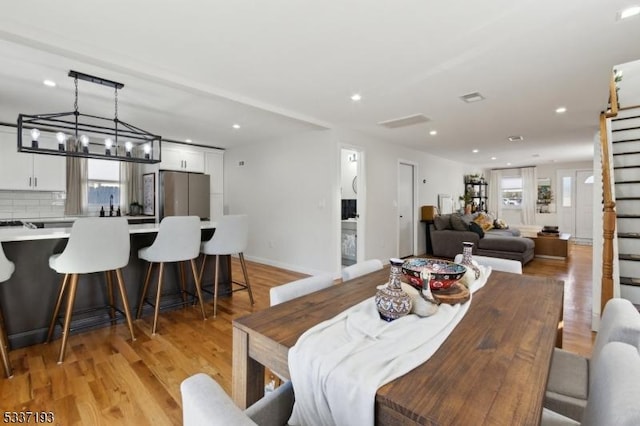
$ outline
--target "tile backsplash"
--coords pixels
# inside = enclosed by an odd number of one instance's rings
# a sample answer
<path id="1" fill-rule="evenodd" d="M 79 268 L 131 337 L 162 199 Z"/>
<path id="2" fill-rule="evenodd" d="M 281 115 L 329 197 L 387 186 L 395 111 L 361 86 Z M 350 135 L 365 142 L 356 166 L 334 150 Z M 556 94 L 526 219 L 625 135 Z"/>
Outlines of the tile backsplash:
<path id="1" fill-rule="evenodd" d="M 66 192 L 36 191 L 16 191 L 0 190 L 0 219 L 47 218 L 51 217 L 55 218 L 64 216 L 64 205 L 66 197 Z"/>

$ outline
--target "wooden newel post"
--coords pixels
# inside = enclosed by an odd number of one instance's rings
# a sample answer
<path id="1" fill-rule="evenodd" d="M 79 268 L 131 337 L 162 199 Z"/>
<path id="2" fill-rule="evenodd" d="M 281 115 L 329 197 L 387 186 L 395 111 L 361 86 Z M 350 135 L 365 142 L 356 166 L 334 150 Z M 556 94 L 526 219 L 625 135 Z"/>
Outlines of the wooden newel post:
<path id="1" fill-rule="evenodd" d="M 602 314 L 605 305 L 613 296 L 613 240 L 616 224 L 615 202 L 612 200 L 610 168 L 609 159 L 610 158 L 608 146 L 606 123 L 607 114 L 603 113 L 600 116 L 600 136 L 602 159 L 602 175 L 604 206 L 603 221 L 603 249 L 602 268 L 600 313 Z"/>

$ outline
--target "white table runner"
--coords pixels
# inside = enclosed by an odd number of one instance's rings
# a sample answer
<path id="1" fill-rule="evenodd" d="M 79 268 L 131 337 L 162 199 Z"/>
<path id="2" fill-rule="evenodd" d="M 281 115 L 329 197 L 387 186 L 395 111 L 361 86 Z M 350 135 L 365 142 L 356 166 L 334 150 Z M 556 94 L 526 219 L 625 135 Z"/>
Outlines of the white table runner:
<path id="1" fill-rule="evenodd" d="M 435 315 L 423 318 L 412 314 L 388 323 L 380 319 L 372 297 L 313 327 L 300 336 L 295 346 L 289 350 L 288 360 L 290 373 L 295 392 L 295 404 L 289 424 L 302 426 L 323 425 L 373 425 L 375 397 L 378 388 L 413 369 L 431 357 L 465 315 L 472 300 L 461 305 L 441 305 Z M 473 293 L 485 284 L 492 269 L 481 266 L 482 276 L 469 287 Z"/>

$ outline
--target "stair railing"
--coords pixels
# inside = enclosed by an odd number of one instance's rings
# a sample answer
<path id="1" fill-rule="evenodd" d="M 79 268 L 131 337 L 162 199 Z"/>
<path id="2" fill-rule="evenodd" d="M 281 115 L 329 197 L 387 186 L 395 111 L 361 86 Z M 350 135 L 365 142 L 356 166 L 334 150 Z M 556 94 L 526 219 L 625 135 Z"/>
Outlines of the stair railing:
<path id="1" fill-rule="evenodd" d="M 607 119 L 617 116 L 618 112 L 618 102 L 615 78 L 614 72 L 612 73 L 609 87 L 610 95 L 610 110 L 600 113 L 600 138 L 602 166 L 603 200 L 604 200 L 603 221 L 603 246 L 602 267 L 600 312 L 603 313 L 605 304 L 613 297 L 613 289 L 614 285 L 613 276 L 613 242 L 616 224 L 616 212 L 611 189 L 612 185 L 611 180 L 611 154 L 609 151 L 609 144 L 607 128 Z"/>

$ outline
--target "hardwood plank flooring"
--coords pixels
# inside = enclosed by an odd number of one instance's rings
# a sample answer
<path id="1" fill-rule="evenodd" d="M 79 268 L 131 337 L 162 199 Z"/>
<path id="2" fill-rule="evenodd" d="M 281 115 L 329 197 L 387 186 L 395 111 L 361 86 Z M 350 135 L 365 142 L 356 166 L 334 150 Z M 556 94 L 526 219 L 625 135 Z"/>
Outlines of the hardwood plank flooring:
<path id="1" fill-rule="evenodd" d="M 70 336 L 67 356 L 63 366 L 56 363 L 60 340 L 10 351 L 10 357 L 14 372 L 13 379 L 0 379 L 0 408 L 4 411 L 52 411 L 55 415 L 55 423 L 62 425 L 166 425 L 181 424 L 182 415 L 179 385 L 182 380 L 195 373 L 204 372 L 215 378 L 227 392 L 231 393 L 232 319 L 269 307 L 269 288 L 300 278 L 305 275 L 248 261 L 248 266 L 256 303 L 252 308 L 246 291 L 235 292 L 233 296 L 219 299 L 218 317 L 213 320 L 211 302 L 206 305 L 208 319 L 203 321 L 198 306 L 160 313 L 157 336 L 151 336 L 152 315 L 134 322 L 136 341 L 132 342 L 125 323 Z M 552 277 L 565 281 L 564 322 L 564 348 L 585 355 L 590 354 L 593 336 L 590 330 L 591 314 L 591 246 L 570 245 L 569 261 L 536 258 L 524 268 L 524 273 Z M 242 277 L 239 262 L 234 259 L 232 265 L 234 277 Z"/>

